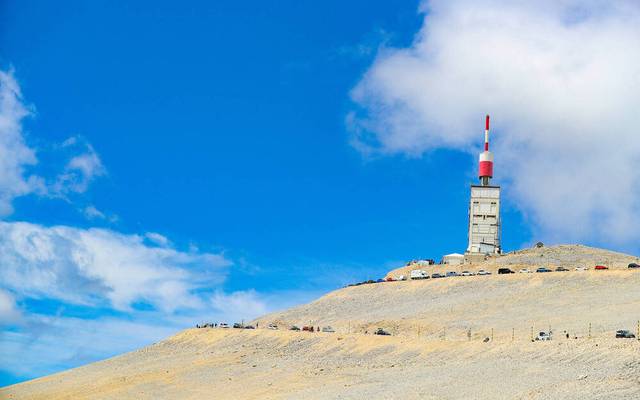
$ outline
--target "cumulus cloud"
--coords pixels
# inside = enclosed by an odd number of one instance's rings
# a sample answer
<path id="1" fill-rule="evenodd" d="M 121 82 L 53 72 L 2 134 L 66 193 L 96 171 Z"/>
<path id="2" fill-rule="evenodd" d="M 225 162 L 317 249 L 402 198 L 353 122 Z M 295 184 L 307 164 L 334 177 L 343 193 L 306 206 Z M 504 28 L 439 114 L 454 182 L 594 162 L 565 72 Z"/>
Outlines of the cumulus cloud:
<path id="1" fill-rule="evenodd" d="M 384 48 L 359 84 L 353 89 L 352 98 L 361 107 L 348 116 L 354 145 L 365 153 L 419 155 L 437 148 L 458 149 L 476 155 L 482 140 L 483 117 L 487 112 L 494 117 L 493 134 L 497 181 L 505 184 L 505 195 L 530 218 L 538 235 L 551 240 L 590 240 L 626 245 L 640 237 L 637 224 L 640 207 L 638 198 L 640 139 L 638 128 L 640 122 L 640 6 L 634 1 L 524 1 L 506 2 L 491 0 L 433 0 L 422 4 L 424 23 L 409 48 Z"/>
<path id="2" fill-rule="evenodd" d="M 22 222 L 9 223 L 0 221 L 0 280 L 3 286 L 30 297 L 53 299 L 74 304 L 111 307 L 117 310 L 129 311 L 139 302 L 167 312 L 183 308 L 190 309 L 203 307 L 202 298 L 194 292 L 202 288 L 217 285 L 225 278 L 225 268 L 232 263 L 221 254 L 184 252 L 168 247 L 150 247 L 145 244 L 143 235 L 128 235 L 105 229 L 82 229 L 64 226 L 48 227 Z"/>

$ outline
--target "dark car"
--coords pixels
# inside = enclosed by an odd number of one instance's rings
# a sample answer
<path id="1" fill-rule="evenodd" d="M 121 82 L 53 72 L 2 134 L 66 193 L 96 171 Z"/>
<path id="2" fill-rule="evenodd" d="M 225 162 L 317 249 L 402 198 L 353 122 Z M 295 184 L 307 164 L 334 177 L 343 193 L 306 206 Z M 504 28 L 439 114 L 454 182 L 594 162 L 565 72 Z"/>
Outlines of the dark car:
<path id="1" fill-rule="evenodd" d="M 553 272 L 549 269 L 544 267 L 539 267 L 541 268 L 537 268 L 536 271 L 538 273 Z"/>
<path id="2" fill-rule="evenodd" d="M 292 331 L 300 331 L 300 328 L 294 325 L 295 326 L 293 326 L 289 329 Z"/>
<path id="3" fill-rule="evenodd" d="M 436 278 L 441 278 L 446 277 L 442 274 L 438 273 L 433 273 L 431 277 L 435 279 Z"/>
<path id="4" fill-rule="evenodd" d="M 640 268 L 640 265 L 636 263 L 630 263 L 628 266 L 629 269 L 636 269 Z"/>
<path id="5" fill-rule="evenodd" d="M 515 272 L 508 268 L 499 268 L 498 270 L 498 274 L 511 274 Z"/>
<path id="6" fill-rule="evenodd" d="M 596 270 L 608 270 L 609 268 L 607 266 L 601 265 L 597 265 L 593 268 Z"/>
<path id="7" fill-rule="evenodd" d="M 243 328 L 245 329 L 255 329 L 255 327 L 251 325 L 248 325 Z"/>
<path id="8" fill-rule="evenodd" d="M 374 333 L 374 335 L 383 335 L 388 336 L 386 335 L 391 335 L 390 333 L 381 328 L 378 328 Z"/>
<path id="9" fill-rule="evenodd" d="M 386 281 L 383 279 L 378 279 L 377 278 L 376 283 L 382 283 Z"/>
<path id="10" fill-rule="evenodd" d="M 233 326 L 233 328 L 240 329 L 244 328 L 243 327 L 243 325 L 239 323 L 234 323 Z"/>
<path id="11" fill-rule="evenodd" d="M 617 330 L 616 333 L 615 337 L 618 338 L 635 338 L 635 335 L 629 331 L 627 330 Z"/>
<path id="12" fill-rule="evenodd" d="M 450 271 L 446 273 L 446 277 L 454 277 L 458 276 L 458 273 L 453 271 Z"/>
<path id="13" fill-rule="evenodd" d="M 566 268 L 561 266 L 562 267 L 558 267 L 554 270 L 557 272 L 566 272 L 570 270 Z"/>

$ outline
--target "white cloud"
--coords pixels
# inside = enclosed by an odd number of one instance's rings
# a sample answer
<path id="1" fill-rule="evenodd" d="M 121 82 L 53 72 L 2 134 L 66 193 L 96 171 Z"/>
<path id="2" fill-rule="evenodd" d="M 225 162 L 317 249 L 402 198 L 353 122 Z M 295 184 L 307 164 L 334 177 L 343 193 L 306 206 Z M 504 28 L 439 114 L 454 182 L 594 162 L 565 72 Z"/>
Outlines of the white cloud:
<path id="1" fill-rule="evenodd" d="M 20 321 L 21 317 L 21 313 L 18 309 L 14 298 L 12 294 L 7 291 L 0 288 L 0 326 L 12 324 Z"/>
<path id="2" fill-rule="evenodd" d="M 81 229 L 63 226 L 47 227 L 23 222 L 13 223 L 0 222 L 0 280 L 4 286 L 25 296 L 56 299 L 68 303 L 112 307 L 118 310 L 127 311 L 141 301 L 166 312 L 202 307 L 202 299 L 193 292 L 199 289 L 219 284 L 225 278 L 225 268 L 231 264 L 222 254 L 184 252 L 168 247 L 150 247 L 144 244 L 144 237 L 137 235 L 127 235 L 105 229 Z"/>
<path id="3" fill-rule="evenodd" d="M 350 115 L 348 121 L 354 132 L 353 144 L 363 152 L 417 156 L 434 149 L 445 148 L 467 151 L 476 157 L 483 138 L 483 117 L 487 112 L 493 116 L 493 148 L 496 158 L 495 174 L 498 182 L 505 184 L 505 194 L 534 224 L 535 234 L 550 240 L 593 240 L 610 244 L 627 245 L 640 238 L 637 226 L 640 205 L 637 187 L 640 180 L 640 136 L 637 128 L 640 122 L 640 5 L 631 1 L 574 1 L 504 2 L 492 0 L 435 0 L 423 4 L 424 24 L 409 48 L 381 50 L 375 62 L 351 94 L 362 109 Z"/>
<path id="4" fill-rule="evenodd" d="M 91 220 L 96 219 L 105 219 L 106 215 L 95 207 L 95 206 L 91 205 L 84 208 L 83 212 L 86 217 Z"/>
<path id="5" fill-rule="evenodd" d="M 20 88 L 11 72 L 0 71 L 0 217 L 13 213 L 12 202 L 14 198 L 28 194 L 44 190 L 44 184 L 42 178 L 29 174 L 27 169 L 37 163 L 35 152 L 25 144 L 22 128 L 22 120 L 32 113 L 23 103 Z"/>
<path id="6" fill-rule="evenodd" d="M 27 145 L 23 129 L 23 120 L 28 117 L 33 116 L 33 109 L 25 104 L 20 87 L 12 71 L 5 72 L 0 70 L 0 217 L 9 215 L 13 213 L 13 202 L 15 198 L 32 194 L 43 196 L 66 197 L 71 193 L 84 193 L 95 178 L 106 174 L 106 170 L 94 148 L 88 143 L 77 136 L 67 139 L 58 149 L 67 152 L 71 149 L 77 152 L 72 153 L 69 160 L 61 172 L 54 178 L 48 179 L 31 171 L 38 163 L 35 149 Z"/>
<path id="7" fill-rule="evenodd" d="M 65 166 L 64 170 L 56 179 L 53 185 L 51 185 L 51 192 L 55 195 L 65 195 L 70 192 L 79 193 L 83 193 L 87 191 L 90 184 L 95 178 L 106 175 L 106 169 L 102 163 L 100 158 L 91 145 L 74 137 L 71 142 L 69 138 L 63 143 L 63 147 L 77 146 L 81 142 L 82 152 L 72 157 Z"/>
<path id="8" fill-rule="evenodd" d="M 154 232 L 148 232 L 144 234 L 146 235 L 145 236 L 148 240 L 157 245 L 163 247 L 170 245 L 170 242 L 168 238 L 158 233 Z M 193 250 L 196 251 L 198 250 Z"/>

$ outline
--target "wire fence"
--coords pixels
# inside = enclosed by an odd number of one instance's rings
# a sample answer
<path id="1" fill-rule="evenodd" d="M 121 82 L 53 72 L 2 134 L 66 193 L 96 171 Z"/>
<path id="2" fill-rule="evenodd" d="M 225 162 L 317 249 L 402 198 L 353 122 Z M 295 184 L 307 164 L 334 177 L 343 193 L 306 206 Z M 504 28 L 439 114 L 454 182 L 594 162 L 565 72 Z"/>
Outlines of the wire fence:
<path id="1" fill-rule="evenodd" d="M 604 323 L 600 322 L 559 324 L 555 325 L 547 323 L 527 323 L 515 325 L 509 328 L 502 326 L 498 328 L 470 326 L 466 327 L 439 327 L 420 325 L 384 328 L 384 324 L 379 324 L 383 331 L 392 336 L 413 337 L 417 339 L 435 340 L 461 342 L 468 341 L 500 342 L 501 343 L 510 342 L 560 340 L 576 340 L 614 338 L 618 334 L 626 338 L 640 340 L 640 319 L 632 323 L 627 321 L 619 324 Z M 371 324 L 362 325 L 350 323 L 342 329 L 337 329 L 338 333 L 361 334 L 376 334 L 378 328 L 371 328 L 378 325 Z"/>

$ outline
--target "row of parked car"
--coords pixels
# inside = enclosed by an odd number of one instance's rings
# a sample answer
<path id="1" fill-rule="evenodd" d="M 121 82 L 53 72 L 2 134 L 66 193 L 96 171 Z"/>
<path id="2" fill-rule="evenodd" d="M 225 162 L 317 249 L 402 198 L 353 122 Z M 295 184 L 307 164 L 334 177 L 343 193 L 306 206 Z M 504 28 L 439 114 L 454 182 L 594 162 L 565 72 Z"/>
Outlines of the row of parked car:
<path id="1" fill-rule="evenodd" d="M 295 325 L 293 325 L 287 329 L 293 331 L 314 332 L 335 333 L 335 330 L 330 326 L 326 326 L 322 328 L 318 327 L 310 326 L 302 326 L 302 328 Z M 274 330 L 279 330 L 279 326 L 273 323 L 272 323 L 267 326 L 267 329 Z"/>
<path id="2" fill-rule="evenodd" d="M 553 331 L 546 332 L 542 331 L 532 340 L 537 341 L 549 341 L 553 339 Z M 617 330 L 615 334 L 615 338 L 636 338 L 635 334 L 628 330 Z M 571 336 L 565 332 L 566 337 L 567 339 Z"/>
<path id="3" fill-rule="evenodd" d="M 445 273 L 434 273 L 430 275 L 424 270 L 411 270 L 409 276 L 410 280 L 428 279 L 463 276 L 483 276 L 492 275 L 492 272 L 481 269 L 476 272 L 468 271 L 463 271 L 460 273 L 454 271 L 450 271 Z M 537 273 L 560 272 L 567 272 L 571 270 L 561 266 L 552 270 L 546 267 L 539 267 L 534 270 L 526 268 L 519 269 L 517 273 Z M 509 268 L 499 268 L 497 272 L 499 274 L 509 274 L 516 273 L 515 271 Z M 632 263 L 628 265 L 628 269 L 640 269 L 640 264 Z M 597 265 L 592 269 L 597 270 L 608 270 L 609 268 L 604 265 Z M 574 267 L 574 271 L 586 271 L 590 268 L 582 266 Z M 406 278 L 402 275 L 394 280 L 406 280 Z"/>
<path id="4" fill-rule="evenodd" d="M 409 277 L 402 275 L 394 278 L 389 276 L 385 279 L 370 280 L 346 285 L 348 287 L 388 282 L 409 280 L 432 279 L 462 276 L 483 276 L 492 275 L 492 272 L 481 269 L 476 272 L 465 270 L 460 273 L 453 271 L 438 273 L 434 273 L 430 275 L 424 270 L 417 269 L 410 271 Z M 529 273 L 566 272 L 571 270 L 561 266 L 552 270 L 546 267 L 539 267 L 534 270 L 523 268 L 517 271 L 519 273 Z M 517 273 L 509 268 L 499 268 L 497 274 L 510 274 Z M 595 270 L 608 270 L 609 267 L 602 265 L 597 265 L 592 268 Z M 640 264 L 634 263 L 630 263 L 628 266 L 629 269 L 640 269 Z M 574 268 L 575 271 L 588 271 L 589 267 L 579 266 Z"/>

